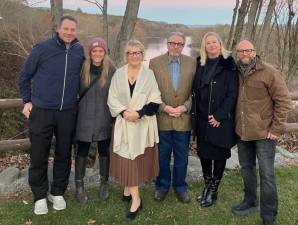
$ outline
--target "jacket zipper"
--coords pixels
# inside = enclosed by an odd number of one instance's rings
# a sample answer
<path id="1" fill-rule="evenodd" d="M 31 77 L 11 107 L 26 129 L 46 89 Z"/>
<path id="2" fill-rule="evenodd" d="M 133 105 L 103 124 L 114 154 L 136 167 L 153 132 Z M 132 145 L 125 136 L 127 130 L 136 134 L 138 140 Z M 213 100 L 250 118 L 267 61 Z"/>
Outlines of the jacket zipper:
<path id="1" fill-rule="evenodd" d="M 67 74 L 68 58 L 68 54 L 70 49 L 78 43 L 75 43 L 72 45 L 68 47 L 70 48 L 66 49 L 65 64 L 64 80 L 63 85 L 63 89 L 62 96 L 61 100 L 60 111 L 62 111 L 64 100 L 65 91 L 66 79 Z"/>
<path id="2" fill-rule="evenodd" d="M 60 111 L 62 111 L 63 104 L 64 100 L 65 89 L 66 77 L 67 73 L 68 57 L 68 53 L 69 49 L 66 50 L 65 63 L 65 71 L 64 76 L 63 89 L 61 102 Z"/>
<path id="3" fill-rule="evenodd" d="M 211 102 L 213 87 L 213 80 L 211 80 L 210 84 L 209 97 L 208 112 L 208 117 L 210 115 L 211 111 Z"/>

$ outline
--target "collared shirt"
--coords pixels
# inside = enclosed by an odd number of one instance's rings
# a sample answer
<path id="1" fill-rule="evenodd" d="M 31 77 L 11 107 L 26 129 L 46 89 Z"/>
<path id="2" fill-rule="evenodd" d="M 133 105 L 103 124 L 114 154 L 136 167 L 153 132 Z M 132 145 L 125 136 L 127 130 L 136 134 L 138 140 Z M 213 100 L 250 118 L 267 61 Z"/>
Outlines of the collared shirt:
<path id="1" fill-rule="evenodd" d="M 178 60 L 175 60 L 171 57 L 169 55 L 168 61 L 172 83 L 174 90 L 177 91 L 179 83 L 180 77 L 180 69 L 181 61 L 179 56 L 177 59 Z"/>

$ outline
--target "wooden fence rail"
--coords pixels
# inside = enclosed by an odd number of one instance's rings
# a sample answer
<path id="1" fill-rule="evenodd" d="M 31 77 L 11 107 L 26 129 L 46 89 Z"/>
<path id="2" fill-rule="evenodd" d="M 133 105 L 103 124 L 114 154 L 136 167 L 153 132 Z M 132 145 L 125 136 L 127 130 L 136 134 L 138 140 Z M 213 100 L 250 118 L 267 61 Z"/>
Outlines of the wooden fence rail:
<path id="1" fill-rule="evenodd" d="M 9 151 L 14 150 L 28 150 L 30 147 L 30 143 L 28 138 L 24 139 L 8 140 L 4 140 L 0 141 L 0 153 Z M 0 99 L 0 110 L 7 109 L 16 108 L 20 108 L 23 106 L 22 99 Z M 298 132 L 298 123 L 286 123 L 285 126 L 285 131 L 288 132 Z M 293 101 L 298 101 L 298 92 L 295 92 L 290 94 Z"/>

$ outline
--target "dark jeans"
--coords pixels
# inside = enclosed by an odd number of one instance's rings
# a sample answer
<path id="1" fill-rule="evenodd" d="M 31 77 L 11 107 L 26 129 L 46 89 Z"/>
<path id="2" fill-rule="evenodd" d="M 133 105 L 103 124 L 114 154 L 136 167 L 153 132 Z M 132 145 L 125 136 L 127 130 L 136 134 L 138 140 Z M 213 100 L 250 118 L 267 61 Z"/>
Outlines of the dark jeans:
<path id="1" fill-rule="evenodd" d="M 48 168 L 48 158 L 53 134 L 55 135 L 56 139 L 55 153 L 53 169 L 53 182 L 51 186 L 51 194 L 56 195 L 63 195 L 67 187 L 71 166 L 71 150 L 75 127 L 76 119 L 76 109 L 63 111 L 42 109 L 34 106 L 30 114 L 29 122 L 31 147 L 30 157 L 29 180 L 29 184 L 33 193 L 35 201 L 46 198 L 49 187 L 47 170 Z"/>
<path id="2" fill-rule="evenodd" d="M 110 141 L 110 139 L 108 139 L 106 140 L 98 141 L 97 144 L 98 153 L 100 157 L 108 157 L 109 153 Z M 77 141 L 78 147 L 77 155 L 81 156 L 82 157 L 87 157 L 89 152 L 89 147 L 90 149 L 91 142 L 89 142 Z"/>
<path id="3" fill-rule="evenodd" d="M 260 180 L 260 204 L 261 216 L 264 222 L 274 223 L 277 214 L 278 202 L 277 191 L 275 179 L 274 166 L 275 154 L 276 142 L 272 140 L 266 139 L 261 140 L 251 141 L 238 141 L 238 148 L 239 160 L 241 168 L 241 173 L 243 178 L 244 184 L 244 201 L 245 201 L 251 204 L 257 204 L 257 191 L 256 162 L 256 158 L 258 159 Z"/>
<path id="4" fill-rule="evenodd" d="M 185 180 L 187 171 L 190 134 L 189 130 L 185 132 L 175 131 L 159 131 L 159 143 L 158 147 L 159 151 L 159 167 L 160 171 L 156 181 L 156 189 L 164 191 L 168 191 L 170 187 L 171 181 L 171 177 L 170 164 L 172 152 L 174 156 L 173 179 L 173 189 L 177 192 L 187 192 L 187 184 Z"/>

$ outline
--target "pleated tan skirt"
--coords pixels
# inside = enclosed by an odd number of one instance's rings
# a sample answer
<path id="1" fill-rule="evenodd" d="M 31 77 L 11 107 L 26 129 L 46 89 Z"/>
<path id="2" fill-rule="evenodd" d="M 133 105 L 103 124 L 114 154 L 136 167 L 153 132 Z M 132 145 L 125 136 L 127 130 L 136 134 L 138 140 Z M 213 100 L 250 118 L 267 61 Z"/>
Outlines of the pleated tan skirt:
<path id="1" fill-rule="evenodd" d="M 112 147 L 110 153 L 110 176 L 114 178 L 116 182 L 123 186 L 138 186 L 145 182 L 151 180 L 157 176 L 159 172 L 158 157 L 157 146 L 155 145 L 154 147 L 146 148 L 144 154 L 138 156 L 133 160 L 128 159 L 120 156 L 112 151 Z"/>

